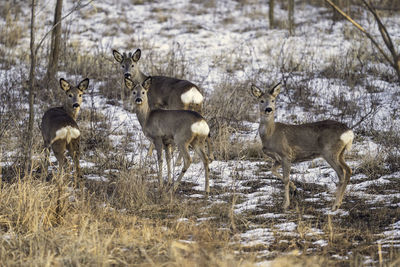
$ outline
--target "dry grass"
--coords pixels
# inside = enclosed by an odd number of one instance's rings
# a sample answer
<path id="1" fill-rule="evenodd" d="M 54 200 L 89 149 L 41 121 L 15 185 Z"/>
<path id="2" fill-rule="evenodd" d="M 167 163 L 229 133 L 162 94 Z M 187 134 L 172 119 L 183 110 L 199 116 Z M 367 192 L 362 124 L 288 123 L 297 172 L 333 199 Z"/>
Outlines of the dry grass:
<path id="1" fill-rule="evenodd" d="M 398 248 L 394 246 L 382 250 L 377 243 L 381 234 L 400 216 L 398 208 L 385 204 L 371 203 L 353 196 L 346 196 L 343 207 L 350 214 L 342 216 L 327 216 L 322 209 L 331 205 L 330 201 L 321 196 L 327 191 L 326 186 L 296 181 L 296 186 L 302 190 L 293 199 L 292 212 L 284 214 L 280 209 L 283 188 L 279 180 L 263 176 L 266 166 L 262 165 L 257 181 L 245 181 L 246 188 L 240 192 L 216 185 L 211 188 L 212 197 L 210 202 L 189 198 L 187 192 L 198 193 L 190 183 L 183 183 L 181 194 L 177 195 L 162 194 L 156 190 L 153 167 L 147 158 L 138 163 L 127 158 L 124 152 L 142 153 L 143 146 L 134 142 L 137 138 L 131 133 L 112 128 L 110 122 L 114 119 L 113 114 L 105 114 L 91 104 L 91 91 L 85 96 L 86 108 L 82 110 L 78 122 L 85 133 L 82 139 L 82 157 L 95 165 L 83 168 L 84 175 L 93 174 L 107 177 L 108 182 L 86 181 L 85 188 L 71 188 L 69 172 L 61 176 L 55 170 L 49 182 L 41 171 L 42 143 L 39 131 L 35 126 L 35 167 L 31 174 L 22 175 L 20 148 L 24 141 L 26 89 L 21 82 L 27 78 L 14 71 L 3 80 L 0 99 L 0 160 L 8 164 L 0 169 L 0 263 L 7 266 L 78 266 L 82 265 L 97 266 L 124 265 L 157 266 L 255 266 L 259 261 L 270 260 L 270 266 L 362 266 L 366 259 L 383 266 L 396 266 L 400 261 Z M 232 73 L 242 69 L 247 60 L 239 55 L 227 57 L 220 60 L 228 65 L 227 78 L 216 84 L 204 107 L 204 115 L 210 123 L 216 159 L 225 161 L 263 159 L 258 139 L 244 140 L 235 137 L 243 134 L 257 136 L 242 121 L 255 122 L 254 103 L 248 92 L 250 81 L 236 80 Z M 115 63 L 110 50 L 89 54 L 82 54 L 80 45 L 69 43 L 66 35 L 60 68 L 65 73 L 78 79 L 87 76 L 99 86 L 99 93 L 108 99 L 108 104 L 120 105 L 122 82 L 119 64 Z M 206 78 L 196 76 L 196 69 L 186 58 L 184 48 L 175 43 L 169 51 L 161 55 L 151 49 L 152 45 L 142 40 L 133 40 L 144 52 L 143 71 L 147 74 L 164 75 L 187 79 L 199 84 Z M 363 83 L 367 74 L 390 82 L 394 77 L 379 70 L 369 69 L 366 62 L 376 60 L 363 45 L 355 48 L 342 58 L 331 58 L 331 64 L 318 74 L 325 78 L 339 79 L 350 88 Z M 360 163 L 354 173 L 364 173 L 369 181 L 399 170 L 398 128 L 387 132 L 374 131 L 367 127 L 358 133 L 386 148 L 379 157 L 353 158 Z M 313 114 L 325 114 L 326 110 L 313 106 L 314 96 L 309 82 L 315 77 L 306 58 L 296 59 L 290 55 L 282 55 L 281 72 L 287 74 L 289 104 L 300 106 Z M 20 41 L 24 28 L 13 21 L 19 13 L 18 8 L 2 3 L 1 14 L 7 24 L 1 30 L 0 42 L 7 48 L 14 46 Z M 237 214 L 233 212 L 235 206 L 244 201 L 247 195 L 259 192 L 266 183 L 278 186 L 272 203 L 258 203 L 254 210 Z M 36 96 L 37 109 L 36 126 L 47 107 L 59 104 L 61 90 L 41 84 Z M 241 245 L 240 235 L 253 227 L 270 228 L 275 241 L 254 245 Z M 347 103 L 340 97 L 329 99 L 330 105 L 346 113 L 357 111 L 362 113 L 362 103 Z M 391 194 L 400 187 L 394 176 L 388 185 L 373 184 L 366 189 L 371 194 Z M 4 69 L 10 68 L 15 60 L 7 49 L 0 52 Z M 293 222 L 297 227 L 291 236 L 275 226 L 283 222 Z M 162 8 L 153 10 L 160 23 L 169 19 Z M 120 145 L 115 146 L 110 138 L 112 134 L 124 135 Z M 205 8 L 215 8 L 216 1 L 204 2 L 193 0 L 195 4 L 203 4 Z M 237 181 L 248 179 L 240 174 L 246 166 L 237 166 Z M 305 78 L 299 83 L 289 80 L 300 73 Z M 380 93 L 374 86 L 366 84 L 370 94 Z M 260 217 L 259 214 L 283 214 L 283 217 Z M 392 1 L 384 1 L 382 9 L 388 6 L 398 8 Z M 321 197 L 317 203 L 304 200 L 315 196 Z M 320 239 L 328 241 L 325 246 L 314 245 Z M 227 17 L 222 23 L 233 23 L 234 19 Z M 219 174 L 211 169 L 213 178 L 217 181 Z M 189 25 L 188 31 L 196 31 L 196 25 Z M 200 8 L 191 12 L 207 12 Z M 144 2 L 132 0 L 132 5 Z M 41 54 L 40 62 L 47 61 Z M 238 1 L 244 5 L 249 1 Z M 322 231 L 315 234 L 315 228 Z M 255 77 L 261 73 L 251 73 Z M 281 27 L 286 27 L 281 20 Z"/>
<path id="2" fill-rule="evenodd" d="M 199 225 L 191 221 L 179 222 L 153 214 L 164 214 L 163 209 L 170 211 L 180 205 L 173 201 L 166 205 L 156 204 L 147 204 L 145 208 L 139 209 L 140 204 L 136 200 L 145 201 L 146 197 L 142 195 L 148 188 L 137 187 L 140 183 L 127 183 L 121 180 L 115 189 L 118 195 L 113 195 L 109 203 L 89 190 L 73 189 L 62 179 L 67 180 L 67 176 L 55 176 L 53 182 L 42 182 L 31 177 L 23 177 L 14 183 L 2 183 L 0 190 L 0 234 L 0 258 L 2 263 L 8 266 L 26 264 L 35 266 L 54 265 L 83 265 L 104 266 L 125 264 L 146 265 L 162 264 L 184 266 L 195 263 L 199 266 L 234 266 L 238 264 L 237 258 L 229 252 L 226 234 L 205 223 Z M 188 243 L 180 241 L 190 239 L 197 243 Z"/>

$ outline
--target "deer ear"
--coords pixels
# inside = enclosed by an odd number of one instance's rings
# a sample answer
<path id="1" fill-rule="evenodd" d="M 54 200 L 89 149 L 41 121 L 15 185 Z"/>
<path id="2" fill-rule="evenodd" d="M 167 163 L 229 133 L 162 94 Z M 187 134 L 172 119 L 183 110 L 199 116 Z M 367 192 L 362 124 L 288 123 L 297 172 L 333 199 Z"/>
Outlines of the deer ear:
<path id="1" fill-rule="evenodd" d="M 143 87 L 146 91 L 149 90 L 152 82 L 152 79 L 150 75 L 143 83 L 142 85 Z"/>
<path id="2" fill-rule="evenodd" d="M 79 83 L 78 88 L 79 90 L 84 91 L 88 88 L 89 83 L 89 79 L 87 78 L 83 80 Z"/>
<path id="3" fill-rule="evenodd" d="M 137 49 L 132 56 L 132 60 L 135 62 L 139 61 L 139 60 L 141 56 L 141 50 L 139 49 Z"/>
<path id="4" fill-rule="evenodd" d="M 117 50 L 113 50 L 113 52 L 112 52 L 115 59 L 118 63 L 121 63 L 123 61 L 123 57 Z"/>
<path id="5" fill-rule="evenodd" d="M 281 84 L 279 81 L 279 83 L 273 86 L 269 91 L 270 94 L 274 97 L 276 97 L 280 92 L 281 88 Z"/>
<path id="6" fill-rule="evenodd" d="M 262 90 L 256 86 L 252 84 L 251 87 L 251 92 L 254 97 L 258 98 L 262 96 L 263 94 Z"/>
<path id="7" fill-rule="evenodd" d="M 65 92 L 66 91 L 70 90 L 71 86 L 70 85 L 65 79 L 61 78 L 60 80 L 60 84 L 61 90 L 62 88 Z"/>
<path id="8" fill-rule="evenodd" d="M 130 79 L 126 77 L 125 76 L 124 81 L 125 85 L 128 89 L 133 90 L 134 86 L 134 82 Z"/>

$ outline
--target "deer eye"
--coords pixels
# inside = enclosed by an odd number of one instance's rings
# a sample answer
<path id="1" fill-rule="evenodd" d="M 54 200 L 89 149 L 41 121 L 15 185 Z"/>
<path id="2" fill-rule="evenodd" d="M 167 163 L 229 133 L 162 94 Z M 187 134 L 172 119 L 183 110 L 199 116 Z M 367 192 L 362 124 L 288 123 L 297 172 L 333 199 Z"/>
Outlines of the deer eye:
<path id="1" fill-rule="evenodd" d="M 134 65 L 134 64 L 132 64 L 131 66 L 133 69 Z"/>
<path id="2" fill-rule="evenodd" d="M 132 92 L 134 96 L 136 93 L 135 91 Z"/>
<path id="3" fill-rule="evenodd" d="M 69 97 L 72 98 L 74 96 L 71 94 L 69 94 Z"/>
<path id="4" fill-rule="evenodd" d="M 125 68 L 124 65 L 121 65 L 121 68 L 124 69 Z"/>
<path id="5" fill-rule="evenodd" d="M 263 103 L 266 101 L 262 100 L 259 102 Z"/>
<path id="6" fill-rule="evenodd" d="M 82 97 L 82 94 L 79 94 L 79 97 Z"/>

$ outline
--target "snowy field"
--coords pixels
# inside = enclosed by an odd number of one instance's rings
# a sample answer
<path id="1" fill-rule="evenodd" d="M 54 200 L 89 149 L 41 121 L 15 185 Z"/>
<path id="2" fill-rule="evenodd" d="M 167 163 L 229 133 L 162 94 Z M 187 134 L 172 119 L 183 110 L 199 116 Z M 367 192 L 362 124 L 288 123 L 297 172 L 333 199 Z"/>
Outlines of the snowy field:
<path id="1" fill-rule="evenodd" d="M 115 70 L 113 78 L 118 79 L 122 87 L 122 74 L 111 53 L 112 49 L 133 53 L 139 47 L 142 51 L 143 73 L 156 75 L 173 51 L 185 67 L 182 76 L 197 84 L 205 93 L 205 102 L 214 95 L 223 82 L 238 83 L 245 103 L 250 106 L 249 117 L 256 120 L 241 121 L 241 128 L 231 133 L 229 142 L 243 147 L 260 146 L 256 103 L 250 97 L 250 83 L 266 88 L 278 81 L 284 81 L 284 87 L 277 101 L 276 122 L 299 123 L 327 119 L 339 120 L 354 128 L 355 138 L 352 149 L 345 157 L 353 172 L 341 208 L 335 212 L 330 211 L 338 179 L 333 169 L 321 159 L 296 164 L 292 166 L 291 179 L 299 190 L 292 200 L 289 211 L 282 211 L 283 183 L 270 173 L 271 160 L 249 157 L 230 159 L 218 157 L 210 165 L 211 196 L 204 204 L 203 213 L 176 219 L 183 223 L 187 220 L 220 221 L 209 210 L 218 209 L 219 205 L 232 204 L 233 216 L 241 220 L 231 237 L 231 242 L 238 245 L 240 252 L 247 251 L 254 253 L 260 261 L 276 257 L 278 250 L 285 254 L 296 249 L 307 255 L 322 253 L 331 241 L 331 222 L 338 228 L 345 227 L 371 233 L 371 240 L 359 238 L 349 230 L 342 233 L 344 241 L 348 233 L 351 250 L 329 255 L 334 259 L 346 260 L 354 256 L 359 245 L 381 246 L 385 255 L 400 248 L 400 189 L 400 170 L 385 162 L 389 156 L 400 160 L 400 148 L 381 141 L 389 133 L 398 134 L 400 127 L 399 106 L 399 84 L 386 78 L 385 73 L 395 74 L 387 64 L 366 60 L 374 57 L 371 44 L 345 20 L 332 21 L 329 7 L 315 6 L 296 1 L 294 35 L 290 36 L 284 25 L 288 13 L 278 2 L 274 16 L 283 26 L 271 30 L 268 25 L 268 4 L 257 1 L 154 1 L 136 4 L 132 1 L 97 0 L 67 17 L 63 25 L 68 31 L 68 44 L 84 55 L 101 54 L 103 63 Z M 106 152 L 86 151 L 80 162 L 87 179 L 108 183 L 114 179 L 120 171 L 117 167 L 105 169 L 98 165 L 108 159 L 120 158 L 131 167 L 148 169 L 148 179 L 156 180 L 156 157 L 146 155 L 149 144 L 128 104 L 103 94 L 109 84 L 106 77 L 92 76 L 88 70 L 85 77 L 77 71 L 72 73 L 60 72 L 58 76 L 75 82 L 87 77 L 90 79 L 90 89 L 83 102 L 81 118 L 78 122 L 84 134 L 94 128 L 101 129 L 103 124 L 85 120 L 92 109 L 101 114 L 108 120 L 106 139 L 114 149 Z M 202 162 L 194 155 L 194 160 L 177 192 L 178 197 L 189 205 L 203 202 L 204 172 Z M 27 30 L 14 50 L 6 52 L 9 57 L 15 57 L 16 65 L 26 59 L 29 48 L 29 35 Z M 38 36 L 42 36 L 49 29 L 52 17 L 53 3 L 47 3 L 38 16 Z M 384 21 L 396 44 L 400 48 L 400 16 L 384 16 Z M 11 139 L 1 141 L 3 167 L 9 166 L 17 152 L 8 150 L 8 144 L 15 142 L 7 132 L 6 137 Z M 4 83 L 15 72 L 26 80 L 29 66 L 1 69 L 1 76 Z M 363 79 L 351 72 L 347 81 L 333 74 L 325 75 L 332 67 L 364 72 Z M 358 19 L 379 38 L 379 33 L 368 13 L 364 11 Z M 371 174 L 368 163 L 373 166 L 374 159 L 382 161 L 381 172 Z M 361 253 L 363 264 L 376 264 L 376 258 Z M 38 121 L 47 105 L 37 101 Z M 20 18 L 21 25 L 28 25 L 29 9 Z M 174 165 L 174 176 L 179 174 L 181 165 Z M 74 4 L 67 1 L 64 12 L 70 10 Z M 234 227 L 230 225 L 220 225 L 220 229 Z M 350 85 L 351 75 L 355 75 L 354 83 Z M 365 120 L 356 125 L 365 116 Z"/>

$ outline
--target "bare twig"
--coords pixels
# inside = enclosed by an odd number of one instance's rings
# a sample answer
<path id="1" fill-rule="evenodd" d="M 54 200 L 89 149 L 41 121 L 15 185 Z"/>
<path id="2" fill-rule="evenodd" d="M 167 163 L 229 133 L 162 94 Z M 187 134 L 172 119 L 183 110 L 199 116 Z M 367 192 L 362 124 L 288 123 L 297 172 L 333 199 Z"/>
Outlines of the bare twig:
<path id="1" fill-rule="evenodd" d="M 352 129 L 356 128 L 357 127 L 369 117 L 374 114 L 376 114 L 379 109 L 379 107 L 371 107 L 371 109 L 368 113 L 361 117 L 361 119 L 353 125 L 349 127 Z"/>
<path id="2" fill-rule="evenodd" d="M 55 27 L 65 19 L 70 16 L 73 12 L 77 10 L 85 7 L 93 2 L 95 0 L 90 0 L 86 3 L 81 5 L 82 1 L 78 1 L 77 5 L 70 10 L 70 12 L 69 12 L 61 18 L 59 22 L 53 25 L 51 29 L 47 32 L 45 34 L 40 41 L 37 46 L 35 50 L 35 54 L 36 54 L 46 38 L 52 32 Z"/>
<path id="3" fill-rule="evenodd" d="M 383 56 L 388 63 L 394 68 L 400 81 L 400 67 L 399 56 L 396 52 L 390 36 L 387 31 L 385 26 L 384 26 L 372 4 L 366 1 L 367 0 L 362 0 L 367 7 L 367 8 L 373 15 L 378 24 L 379 30 L 386 46 L 392 55 L 393 59 L 391 59 L 371 34 L 364 29 L 361 25 L 356 22 L 336 5 L 330 0 L 324 0 L 346 19 L 354 25 L 358 29 L 365 34 L 366 37 L 371 40 L 373 44 L 379 51 Z"/>
<path id="4" fill-rule="evenodd" d="M 395 49 L 395 47 L 389 34 L 386 28 L 382 22 L 376 10 L 372 5 L 371 2 L 367 2 L 366 0 L 362 0 L 365 5 L 366 5 L 368 9 L 373 15 L 378 24 L 378 27 L 381 34 L 382 38 L 391 54 L 393 59 L 393 62 L 391 62 L 397 73 L 400 79 L 400 59 L 398 54 Z"/>

